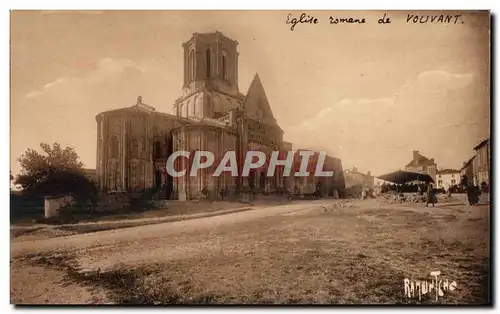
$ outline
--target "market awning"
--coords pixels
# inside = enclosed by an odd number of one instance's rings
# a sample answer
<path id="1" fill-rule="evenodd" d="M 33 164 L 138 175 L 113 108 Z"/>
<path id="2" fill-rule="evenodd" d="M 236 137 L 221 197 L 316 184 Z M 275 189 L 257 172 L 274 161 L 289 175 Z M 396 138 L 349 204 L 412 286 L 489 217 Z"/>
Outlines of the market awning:
<path id="1" fill-rule="evenodd" d="M 408 183 L 414 181 L 426 182 L 430 182 L 434 183 L 434 181 L 431 176 L 427 175 L 428 174 L 423 174 L 399 170 L 394 172 L 390 173 L 377 177 L 378 178 L 382 180 L 398 184 L 403 184 Z"/>

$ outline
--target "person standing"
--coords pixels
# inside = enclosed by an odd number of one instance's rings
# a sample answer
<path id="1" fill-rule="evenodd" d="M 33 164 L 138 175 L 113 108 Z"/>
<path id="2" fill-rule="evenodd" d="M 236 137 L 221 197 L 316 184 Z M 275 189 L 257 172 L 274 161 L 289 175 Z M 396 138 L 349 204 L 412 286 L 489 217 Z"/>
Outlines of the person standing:
<path id="1" fill-rule="evenodd" d="M 432 207 L 435 207 L 435 201 L 433 185 L 431 184 L 429 184 L 427 190 L 427 197 L 426 206 L 427 208 L 429 204 L 432 204 Z"/>
<path id="2" fill-rule="evenodd" d="M 361 199 L 364 200 L 367 198 L 367 194 L 365 189 L 363 189 L 361 195 Z"/>
<path id="3" fill-rule="evenodd" d="M 472 206 L 477 204 L 478 198 L 476 190 L 474 186 L 469 182 L 468 183 L 466 187 L 467 197 L 467 198 L 469 205 Z"/>

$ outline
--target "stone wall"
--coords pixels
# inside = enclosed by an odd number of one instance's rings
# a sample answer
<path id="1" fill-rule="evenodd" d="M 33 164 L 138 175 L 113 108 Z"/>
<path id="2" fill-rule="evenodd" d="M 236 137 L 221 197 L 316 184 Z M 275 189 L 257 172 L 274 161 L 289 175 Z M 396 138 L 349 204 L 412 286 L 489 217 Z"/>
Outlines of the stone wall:
<path id="1" fill-rule="evenodd" d="M 99 197 L 97 208 L 98 212 L 111 212 L 120 210 L 130 206 L 131 198 L 130 194 L 126 193 L 102 193 Z"/>
<path id="2" fill-rule="evenodd" d="M 75 203 L 75 199 L 73 195 L 63 195 L 61 196 L 49 196 L 45 197 L 45 218 L 49 218 L 54 217 L 58 215 L 60 209 L 70 205 L 73 205 Z"/>

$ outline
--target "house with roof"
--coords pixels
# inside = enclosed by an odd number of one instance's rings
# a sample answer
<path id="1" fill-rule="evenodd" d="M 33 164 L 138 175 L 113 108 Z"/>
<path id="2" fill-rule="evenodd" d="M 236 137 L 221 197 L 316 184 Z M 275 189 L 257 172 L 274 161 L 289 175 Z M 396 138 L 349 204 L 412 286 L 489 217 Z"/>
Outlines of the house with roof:
<path id="1" fill-rule="evenodd" d="M 490 140 L 491 139 L 487 138 L 480 143 L 474 147 L 475 154 L 474 163 L 473 170 L 474 168 L 474 184 L 480 186 L 489 186 L 490 184 L 489 171 L 490 173 L 490 153 L 491 149 L 490 144 Z"/>
<path id="2" fill-rule="evenodd" d="M 347 169 L 344 171 L 344 175 L 345 187 L 348 188 L 360 187 L 363 189 L 374 189 L 375 185 L 374 182 L 374 178 L 369 170 L 366 174 L 358 171 L 358 170 L 355 166 L 351 169 Z"/>
<path id="3" fill-rule="evenodd" d="M 437 166 L 433 158 L 429 158 L 420 154 L 419 150 L 413 150 L 413 159 L 405 166 L 405 170 L 411 172 L 425 174 L 429 174 L 436 183 Z"/>
<path id="4" fill-rule="evenodd" d="M 475 160 L 476 156 L 472 156 L 467 162 L 464 162 L 462 167 L 460 170 L 460 176 L 462 179 L 465 175 L 466 176 L 468 181 L 473 182 L 474 178 L 474 172 L 475 174 L 474 168 Z"/>
<path id="5" fill-rule="evenodd" d="M 460 171 L 455 169 L 440 169 L 442 170 L 438 170 L 437 175 L 436 187 L 438 188 L 442 188 L 446 190 L 450 189 L 449 188 L 459 184 L 460 182 Z"/>

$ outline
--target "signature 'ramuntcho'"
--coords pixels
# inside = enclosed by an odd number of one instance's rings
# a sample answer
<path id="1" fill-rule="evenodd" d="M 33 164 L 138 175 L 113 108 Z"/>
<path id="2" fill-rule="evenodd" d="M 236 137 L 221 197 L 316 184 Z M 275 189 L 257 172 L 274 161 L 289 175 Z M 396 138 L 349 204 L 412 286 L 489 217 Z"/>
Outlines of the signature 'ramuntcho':
<path id="1" fill-rule="evenodd" d="M 169 157 L 166 163 L 166 170 L 169 175 L 173 177 L 181 177 L 187 175 L 196 177 L 200 169 L 210 169 L 213 176 L 219 176 L 225 172 L 230 172 L 233 177 L 240 176 L 247 177 L 253 169 L 266 172 L 266 176 L 273 177 L 278 167 L 284 169 L 280 173 L 284 176 L 306 177 L 312 175 L 322 177 L 329 177 L 333 176 L 333 170 L 325 171 L 324 166 L 327 154 L 323 151 L 317 152 L 305 150 L 285 152 L 275 151 L 267 153 L 260 151 L 248 151 L 244 157 L 238 158 L 236 151 L 228 151 L 224 153 L 222 157 L 216 159 L 214 153 L 207 151 L 196 151 L 192 152 L 184 151 L 175 151 Z"/>

